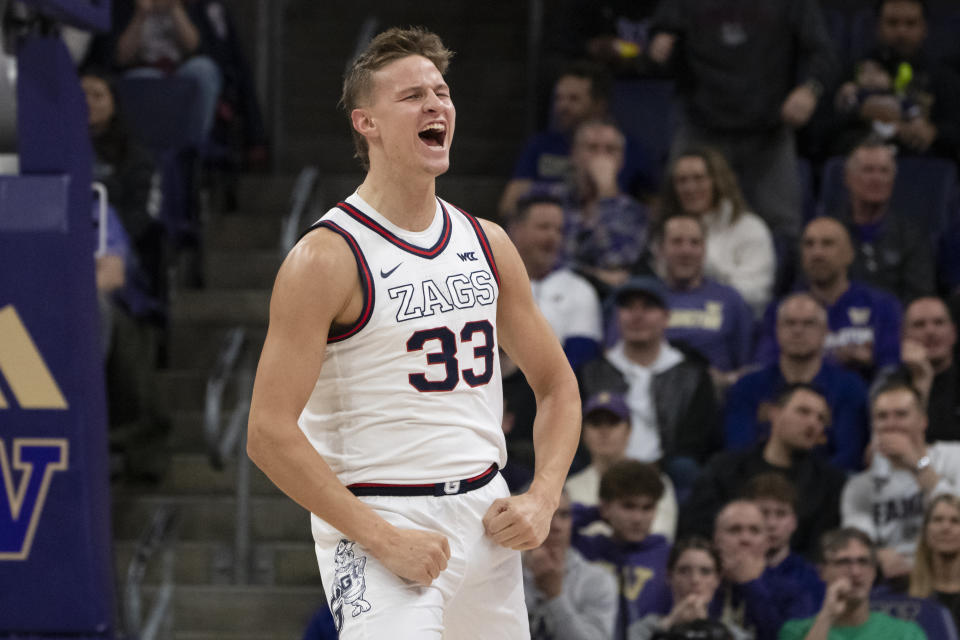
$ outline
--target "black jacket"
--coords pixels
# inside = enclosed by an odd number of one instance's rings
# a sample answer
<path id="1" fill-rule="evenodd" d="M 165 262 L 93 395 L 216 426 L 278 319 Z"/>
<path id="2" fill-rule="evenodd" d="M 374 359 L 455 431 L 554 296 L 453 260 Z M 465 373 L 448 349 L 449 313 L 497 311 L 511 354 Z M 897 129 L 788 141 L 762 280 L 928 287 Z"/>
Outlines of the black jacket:
<path id="1" fill-rule="evenodd" d="M 653 377 L 651 390 L 664 458 L 669 458 L 678 455 L 692 456 L 701 462 L 720 446 L 719 414 L 712 382 L 707 368 L 700 363 L 686 357 L 681 363 Z M 596 393 L 606 391 L 627 394 L 628 384 L 618 369 L 603 356 L 586 363 L 579 372 L 581 397 L 585 399 Z"/>
<path id="2" fill-rule="evenodd" d="M 778 472 L 783 474 L 793 483 L 799 501 L 795 506 L 798 524 L 790 546 L 800 553 L 809 554 L 815 551 L 816 542 L 822 533 L 839 525 L 839 500 L 845 480 L 845 473 L 817 454 L 807 453 L 795 455 L 792 468 L 775 467 L 763 459 L 764 442 L 746 450 L 725 451 L 714 456 L 698 478 L 688 499 L 681 510 L 678 526 L 678 537 L 696 533 L 712 539 L 714 519 L 721 507 L 728 502 L 739 497 L 750 480 L 761 473 Z"/>

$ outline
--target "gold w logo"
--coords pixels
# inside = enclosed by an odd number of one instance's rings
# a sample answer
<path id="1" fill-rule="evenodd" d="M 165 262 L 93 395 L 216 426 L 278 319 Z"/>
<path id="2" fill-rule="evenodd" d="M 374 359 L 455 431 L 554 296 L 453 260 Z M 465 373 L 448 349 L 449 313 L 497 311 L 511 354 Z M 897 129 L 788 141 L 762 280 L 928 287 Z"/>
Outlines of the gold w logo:
<path id="1" fill-rule="evenodd" d="M 8 456 L 4 440 L 0 439 L 0 477 L 5 491 L 0 491 L 0 561 L 25 560 L 29 557 L 30 551 L 54 472 L 67 470 L 69 445 L 67 439 L 22 438 L 13 440 L 12 458 Z M 15 478 L 14 471 L 18 472 L 19 478 Z"/>
<path id="2" fill-rule="evenodd" d="M 0 309 L 0 373 L 6 380 L 19 405 L 25 409 L 67 409 L 67 402 L 28 331 L 13 306 L 9 305 Z M 8 401 L 0 390 L 0 409 L 8 408 Z"/>

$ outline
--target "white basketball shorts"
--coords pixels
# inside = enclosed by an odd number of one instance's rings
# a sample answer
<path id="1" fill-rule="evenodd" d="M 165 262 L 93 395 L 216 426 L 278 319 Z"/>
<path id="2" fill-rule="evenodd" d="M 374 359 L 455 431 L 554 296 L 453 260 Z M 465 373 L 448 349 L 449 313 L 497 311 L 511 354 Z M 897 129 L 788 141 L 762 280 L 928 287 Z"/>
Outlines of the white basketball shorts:
<path id="1" fill-rule="evenodd" d="M 312 516 L 312 528 L 323 585 L 341 640 L 528 640 L 530 636 L 523 590 L 520 553 L 500 546 L 484 534 L 482 519 L 494 500 L 510 495 L 501 474 L 494 472 L 495 476 L 486 486 L 458 495 L 395 496 L 365 495 L 359 497 L 387 521 L 397 527 L 433 531 L 447 536 L 451 552 L 448 566 L 430 586 L 424 587 L 400 578 L 381 565 L 366 549 L 350 540 L 316 516 Z M 445 487 L 457 486 L 454 481 Z"/>

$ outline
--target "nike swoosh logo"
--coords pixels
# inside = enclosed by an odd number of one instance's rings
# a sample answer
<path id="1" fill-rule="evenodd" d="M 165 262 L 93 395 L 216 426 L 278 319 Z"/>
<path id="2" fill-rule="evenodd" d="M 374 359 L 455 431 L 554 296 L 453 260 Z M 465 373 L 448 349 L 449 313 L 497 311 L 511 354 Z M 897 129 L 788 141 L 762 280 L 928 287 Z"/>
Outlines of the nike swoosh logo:
<path id="1" fill-rule="evenodd" d="M 382 278 L 386 278 L 388 277 L 401 266 L 402 262 L 400 263 L 399 263 L 394 267 L 388 271 L 380 270 L 380 274 Z"/>

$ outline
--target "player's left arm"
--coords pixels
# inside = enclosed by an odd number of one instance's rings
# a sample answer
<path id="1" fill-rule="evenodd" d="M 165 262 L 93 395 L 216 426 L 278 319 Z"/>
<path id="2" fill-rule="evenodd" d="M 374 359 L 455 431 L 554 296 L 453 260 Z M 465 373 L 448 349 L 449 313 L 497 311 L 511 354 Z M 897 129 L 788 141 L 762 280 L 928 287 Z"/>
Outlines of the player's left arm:
<path id="1" fill-rule="evenodd" d="M 483 519 L 487 532 L 498 544 L 515 549 L 527 549 L 539 546 L 547 535 L 552 516 L 557 507 L 563 485 L 579 440 L 581 411 L 577 382 L 560 345 L 551 328 L 534 302 L 530 283 L 520 256 L 502 228 L 485 220 L 480 222 L 491 244 L 500 279 L 500 292 L 497 315 L 499 344 L 523 372 L 536 397 L 537 411 L 533 429 L 535 456 L 534 478 L 528 492 L 495 501 Z"/>

